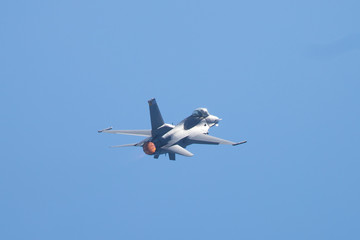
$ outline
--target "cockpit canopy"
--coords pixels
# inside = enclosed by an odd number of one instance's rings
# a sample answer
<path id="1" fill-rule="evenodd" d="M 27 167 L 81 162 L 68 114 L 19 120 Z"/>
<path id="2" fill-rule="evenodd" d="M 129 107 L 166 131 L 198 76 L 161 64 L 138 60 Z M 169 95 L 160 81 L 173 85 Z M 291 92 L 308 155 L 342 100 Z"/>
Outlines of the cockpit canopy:
<path id="1" fill-rule="evenodd" d="M 198 108 L 194 110 L 192 114 L 192 116 L 199 117 L 204 117 L 204 118 L 209 116 L 208 110 L 205 108 Z"/>

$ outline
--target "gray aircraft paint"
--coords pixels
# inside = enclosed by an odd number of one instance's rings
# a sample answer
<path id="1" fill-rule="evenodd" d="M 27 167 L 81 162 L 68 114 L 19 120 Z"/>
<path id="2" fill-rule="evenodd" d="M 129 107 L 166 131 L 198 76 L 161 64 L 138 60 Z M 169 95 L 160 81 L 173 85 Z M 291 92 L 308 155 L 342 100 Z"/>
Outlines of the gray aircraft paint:
<path id="1" fill-rule="evenodd" d="M 208 135 L 208 132 L 211 127 L 217 125 L 220 120 L 218 117 L 209 114 L 206 108 L 199 108 L 194 110 L 193 114 L 185 119 L 175 126 L 170 124 L 165 124 L 156 101 L 155 99 L 151 99 L 147 102 L 149 103 L 150 117 L 152 129 L 150 130 L 113 130 L 110 128 L 98 131 L 100 133 L 104 132 L 108 133 L 143 136 L 146 136 L 147 138 L 137 143 L 114 146 L 115 147 L 139 146 L 144 148 L 150 144 L 157 150 L 150 153 L 157 159 L 161 154 L 169 154 L 169 160 L 175 160 L 175 154 L 178 154 L 189 157 L 194 155 L 192 153 L 185 149 L 188 145 L 195 144 L 212 144 L 210 145 L 226 144 L 235 146 L 241 144 L 246 143 L 246 141 L 238 142 L 234 142 L 218 138 Z"/>

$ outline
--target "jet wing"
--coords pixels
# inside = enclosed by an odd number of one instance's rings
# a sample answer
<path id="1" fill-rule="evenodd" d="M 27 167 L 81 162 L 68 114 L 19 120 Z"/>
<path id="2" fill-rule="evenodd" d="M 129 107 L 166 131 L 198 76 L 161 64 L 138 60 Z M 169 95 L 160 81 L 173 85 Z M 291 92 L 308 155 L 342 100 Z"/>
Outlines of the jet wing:
<path id="1" fill-rule="evenodd" d="M 100 133 L 104 132 L 106 133 L 121 134 L 130 135 L 143 136 L 150 137 L 151 135 L 151 130 L 112 130 L 112 128 L 111 127 L 106 129 L 98 131 Z"/>
<path id="2" fill-rule="evenodd" d="M 166 151 L 166 152 L 179 154 L 185 156 L 189 157 L 193 156 L 193 154 L 184 148 L 176 144 L 177 145 L 173 145 L 169 147 L 162 147 L 160 148 Z"/>
<path id="3" fill-rule="evenodd" d="M 199 144 L 212 144 L 216 145 L 223 144 L 231 145 L 235 146 L 241 144 L 246 143 L 246 141 L 238 142 L 234 142 L 222 139 L 212 136 L 205 134 L 195 134 L 197 135 L 192 135 L 188 136 L 187 141 L 192 144 L 192 143 Z"/>

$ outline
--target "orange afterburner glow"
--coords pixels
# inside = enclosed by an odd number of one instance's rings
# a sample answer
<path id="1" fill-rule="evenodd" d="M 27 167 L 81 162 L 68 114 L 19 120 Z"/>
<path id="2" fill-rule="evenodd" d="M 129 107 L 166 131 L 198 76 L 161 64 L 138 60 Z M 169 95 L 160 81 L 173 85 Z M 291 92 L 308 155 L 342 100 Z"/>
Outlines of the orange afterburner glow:
<path id="1" fill-rule="evenodd" d="M 154 143 L 152 142 L 146 142 L 143 146 L 143 150 L 146 154 L 151 155 L 155 153 L 156 149 L 156 147 Z"/>

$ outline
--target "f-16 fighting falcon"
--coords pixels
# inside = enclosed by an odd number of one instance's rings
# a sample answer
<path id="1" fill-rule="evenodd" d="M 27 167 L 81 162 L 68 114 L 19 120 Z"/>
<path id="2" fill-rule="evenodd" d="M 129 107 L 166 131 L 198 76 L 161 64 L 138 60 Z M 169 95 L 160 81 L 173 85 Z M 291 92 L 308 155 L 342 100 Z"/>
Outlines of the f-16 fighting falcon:
<path id="1" fill-rule="evenodd" d="M 175 155 L 178 154 L 189 157 L 193 156 L 192 153 L 185 149 L 188 145 L 195 144 L 210 144 L 214 145 L 223 144 L 232 145 L 234 146 L 245 143 L 248 141 L 233 142 L 208 135 L 208 131 L 210 127 L 217 126 L 221 119 L 213 115 L 210 115 L 206 108 L 199 108 L 194 110 L 191 116 L 188 117 L 175 126 L 164 122 L 158 106 L 154 98 L 148 101 L 150 110 L 151 130 L 112 130 L 112 127 L 97 132 L 102 133 L 102 132 L 109 133 L 131 135 L 143 136 L 148 137 L 139 143 L 128 144 L 115 146 L 112 147 L 120 147 L 135 146 L 142 147 L 144 152 L 148 155 L 152 155 L 157 159 L 162 154 L 169 154 L 169 160 L 175 160 Z"/>

